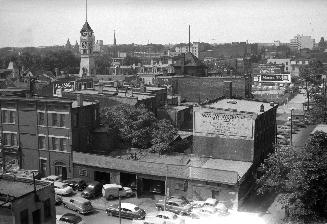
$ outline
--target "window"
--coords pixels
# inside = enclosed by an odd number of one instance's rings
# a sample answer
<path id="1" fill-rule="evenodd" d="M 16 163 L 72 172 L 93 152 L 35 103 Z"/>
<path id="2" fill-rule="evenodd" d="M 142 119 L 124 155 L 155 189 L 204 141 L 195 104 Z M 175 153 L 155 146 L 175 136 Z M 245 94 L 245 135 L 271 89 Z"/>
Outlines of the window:
<path id="1" fill-rule="evenodd" d="M 45 136 L 38 136 L 38 148 L 41 149 L 45 149 Z"/>
<path id="2" fill-rule="evenodd" d="M 20 212 L 20 223 L 23 224 L 28 224 L 29 222 L 28 209 L 26 209 Z"/>
<path id="3" fill-rule="evenodd" d="M 65 127 L 65 114 L 61 114 L 59 115 L 60 119 L 59 126 L 61 127 Z"/>
<path id="4" fill-rule="evenodd" d="M 5 123 L 9 123 L 13 124 L 15 123 L 16 111 L 6 110 L 2 110 L 2 122 Z"/>
<path id="5" fill-rule="evenodd" d="M 59 138 L 52 137 L 52 149 L 55 150 L 59 150 Z"/>
<path id="6" fill-rule="evenodd" d="M 78 127 L 78 121 L 79 123 L 78 118 L 79 120 L 78 114 L 72 114 L 72 119 L 73 127 Z"/>
<path id="7" fill-rule="evenodd" d="M 17 144 L 17 140 L 16 133 L 3 133 L 3 144 L 7 146 L 16 146 Z"/>
<path id="8" fill-rule="evenodd" d="M 53 113 L 52 116 L 52 126 L 58 126 L 58 118 L 56 113 Z"/>
<path id="9" fill-rule="evenodd" d="M 51 218 L 51 206 L 50 199 L 46 199 L 44 202 L 44 219 L 46 220 L 50 218 Z"/>
<path id="10" fill-rule="evenodd" d="M 58 150 L 63 151 L 67 151 L 66 148 L 66 143 L 67 145 L 66 140 L 65 138 L 60 138 L 60 149 Z"/>
<path id="11" fill-rule="evenodd" d="M 79 175 L 82 176 L 87 176 L 87 170 L 85 169 L 80 169 L 79 171 Z"/>
<path id="12" fill-rule="evenodd" d="M 38 112 L 38 125 L 45 125 L 45 113 L 41 112 Z"/>

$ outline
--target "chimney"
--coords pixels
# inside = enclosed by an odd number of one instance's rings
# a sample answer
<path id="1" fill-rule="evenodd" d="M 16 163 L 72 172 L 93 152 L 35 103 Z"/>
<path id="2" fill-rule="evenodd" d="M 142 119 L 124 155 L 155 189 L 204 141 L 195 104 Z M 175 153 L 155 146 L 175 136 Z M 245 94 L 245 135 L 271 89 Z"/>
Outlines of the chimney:
<path id="1" fill-rule="evenodd" d="M 231 98 L 233 97 L 232 88 L 232 81 L 224 81 L 224 91 L 223 95 L 227 98 Z"/>
<path id="2" fill-rule="evenodd" d="M 99 88 L 98 86 L 99 90 L 98 88 L 98 94 L 103 94 L 104 83 L 103 85 L 103 83 L 99 83 Z"/>
<path id="3" fill-rule="evenodd" d="M 77 106 L 80 106 L 78 107 L 83 106 L 83 95 L 82 94 L 78 94 L 77 97 Z"/>
<path id="4" fill-rule="evenodd" d="M 264 112 L 264 106 L 263 103 L 260 107 L 260 112 Z"/>

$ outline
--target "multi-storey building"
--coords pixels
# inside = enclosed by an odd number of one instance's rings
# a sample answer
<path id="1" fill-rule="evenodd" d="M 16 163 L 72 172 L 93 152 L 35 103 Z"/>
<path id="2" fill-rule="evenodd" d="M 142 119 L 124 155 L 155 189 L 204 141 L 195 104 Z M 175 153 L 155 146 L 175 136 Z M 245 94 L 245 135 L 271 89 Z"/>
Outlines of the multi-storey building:
<path id="1" fill-rule="evenodd" d="M 12 97 L 0 97 L 1 128 L 2 146 L 2 157 L 5 165 L 6 157 L 15 157 L 19 162 L 20 168 L 34 170 L 39 170 L 42 176 L 53 175 L 60 175 L 65 179 L 72 176 L 72 150 L 87 151 L 91 146 L 92 141 L 91 134 L 91 130 L 97 125 L 98 119 L 98 103 L 90 102 L 83 102 L 82 98 L 80 95 L 76 101 L 58 98 L 34 98 Z"/>
<path id="2" fill-rule="evenodd" d="M 291 59 L 289 58 L 273 58 L 272 60 L 272 58 L 267 60 L 267 64 L 273 64 L 282 65 L 284 69 L 282 72 L 285 73 L 290 73 L 291 69 L 291 62 L 290 64 Z"/>
<path id="3" fill-rule="evenodd" d="M 199 58 L 199 51 L 200 53 L 203 49 L 203 45 L 202 47 L 201 43 L 197 42 L 193 42 L 190 47 L 190 51 L 189 48 L 189 46 L 187 45 L 176 46 L 175 49 L 176 53 L 180 54 L 183 53 L 191 52 L 192 54 L 198 58 Z"/>
<path id="4" fill-rule="evenodd" d="M 310 49 L 311 51 L 315 46 L 315 39 L 312 39 L 311 36 L 306 36 L 297 34 L 294 38 L 290 40 L 290 48 L 294 50 L 300 50 L 306 48 Z"/>
<path id="5" fill-rule="evenodd" d="M 26 224 L 30 223 L 35 224 L 56 224 L 55 196 L 52 183 L 37 181 L 34 184 L 32 179 L 19 178 L 3 175 L 0 180 L 0 223 L 5 224 Z"/>

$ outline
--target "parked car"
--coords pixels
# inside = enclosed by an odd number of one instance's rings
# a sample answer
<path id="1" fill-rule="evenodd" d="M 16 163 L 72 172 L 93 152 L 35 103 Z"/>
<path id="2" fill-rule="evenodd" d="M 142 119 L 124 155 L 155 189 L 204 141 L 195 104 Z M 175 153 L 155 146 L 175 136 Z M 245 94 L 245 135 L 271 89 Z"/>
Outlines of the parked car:
<path id="1" fill-rule="evenodd" d="M 90 213 L 94 211 L 94 209 L 90 201 L 81 197 L 76 197 L 72 198 L 63 198 L 63 202 L 62 202 L 65 207 L 72 210 L 77 212 L 81 214 L 85 214 Z"/>
<path id="2" fill-rule="evenodd" d="M 191 213 L 191 215 L 194 215 L 200 218 L 201 220 L 201 218 L 210 216 L 214 215 L 217 211 L 217 209 L 215 207 L 211 206 L 205 206 L 198 208 L 194 208 Z"/>
<path id="3" fill-rule="evenodd" d="M 81 194 L 82 197 L 89 199 L 91 199 L 102 195 L 102 189 L 103 185 L 99 182 L 98 181 L 95 181 L 88 183 L 87 186 Z"/>
<path id="4" fill-rule="evenodd" d="M 164 209 L 164 207 L 166 207 L 166 211 L 170 211 L 175 213 L 178 214 L 190 214 L 191 210 L 192 210 L 192 206 L 184 201 L 180 199 L 175 198 L 171 198 L 167 200 L 166 201 L 166 206 L 164 206 L 164 200 L 159 200 L 155 205 L 158 211 L 163 211 Z"/>
<path id="5" fill-rule="evenodd" d="M 221 215 L 225 215 L 229 214 L 228 209 L 225 205 L 224 203 L 220 202 L 216 199 L 212 198 L 208 198 L 204 203 L 204 206 L 202 207 L 207 207 L 207 206 L 215 208 L 217 210 L 214 212 L 221 214 Z"/>
<path id="6" fill-rule="evenodd" d="M 147 215 L 145 218 L 144 222 L 148 223 L 161 224 L 184 224 L 185 222 L 186 221 L 182 218 L 177 216 L 175 213 L 167 211 L 160 211 L 160 212 Z"/>
<path id="7" fill-rule="evenodd" d="M 193 201 L 189 204 L 191 204 L 192 208 L 199 208 L 204 206 L 205 201 Z"/>
<path id="8" fill-rule="evenodd" d="M 72 188 L 72 187 L 69 186 L 65 183 L 60 182 L 56 181 L 55 180 L 54 185 L 55 194 L 63 196 L 67 196 L 73 194 L 74 192 Z"/>
<path id="9" fill-rule="evenodd" d="M 62 197 L 56 194 L 55 195 L 55 205 L 60 205 L 62 202 Z"/>
<path id="10" fill-rule="evenodd" d="M 61 177 L 59 176 L 53 175 L 48 176 L 40 179 L 42 180 L 40 181 L 49 181 L 50 182 L 61 181 Z"/>
<path id="11" fill-rule="evenodd" d="M 122 187 L 121 185 L 115 184 L 105 184 L 104 186 L 103 184 L 102 192 L 103 198 L 104 196 L 107 200 L 111 200 L 115 198 L 119 197 L 119 195 L 122 197 L 131 197 L 135 195 L 131 188 L 127 187 Z"/>
<path id="12" fill-rule="evenodd" d="M 189 204 L 190 202 L 185 196 L 179 195 L 172 195 L 167 198 L 168 200 L 173 198 L 182 200 L 186 203 Z"/>
<path id="13" fill-rule="evenodd" d="M 85 224 L 85 223 L 81 217 L 75 214 L 71 213 L 66 213 L 62 215 L 56 215 L 56 223 L 59 224 L 68 224 L 66 223 L 73 224 Z"/>
<path id="14" fill-rule="evenodd" d="M 149 190 L 149 192 L 154 193 L 160 194 L 164 194 L 165 192 L 165 186 L 160 182 L 153 181 L 155 182 L 151 183 Z"/>
<path id="15" fill-rule="evenodd" d="M 85 180 L 84 180 L 80 178 L 72 178 L 74 179 L 69 179 L 62 182 L 66 183 L 73 188 L 74 191 L 79 190 L 77 191 L 82 191 L 86 188 L 87 184 L 86 184 Z"/>
<path id="16" fill-rule="evenodd" d="M 144 210 L 133 204 L 129 203 L 121 203 L 121 216 L 122 218 L 131 219 L 144 219 L 146 214 Z M 119 216 L 119 204 L 113 204 L 115 205 L 111 205 L 106 209 L 106 213 L 109 215 L 107 216 Z"/>

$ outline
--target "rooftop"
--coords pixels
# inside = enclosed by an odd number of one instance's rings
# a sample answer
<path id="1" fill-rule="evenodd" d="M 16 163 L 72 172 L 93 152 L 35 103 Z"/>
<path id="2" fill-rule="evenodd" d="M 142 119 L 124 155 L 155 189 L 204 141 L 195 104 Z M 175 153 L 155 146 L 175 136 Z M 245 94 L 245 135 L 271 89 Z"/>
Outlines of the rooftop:
<path id="1" fill-rule="evenodd" d="M 92 154 L 73 152 L 74 163 L 99 167 L 133 172 L 143 174 L 159 176 L 164 176 L 168 175 L 169 177 L 187 179 L 209 181 L 228 184 L 236 184 L 244 175 L 253 164 L 250 162 L 246 162 L 218 159 L 194 157 L 195 156 L 182 154 L 172 155 L 160 155 L 153 153 L 136 154 L 137 159 L 132 158 L 133 153 L 126 153 L 126 155 L 114 156 L 107 156 Z"/>
<path id="2" fill-rule="evenodd" d="M 30 193 L 34 191 L 34 189 L 33 180 L 24 178 L 16 178 L 8 176 L 2 176 L 0 179 L 0 196 L 5 195 L 12 198 L 18 198 Z M 51 183 L 46 182 L 36 181 L 36 190 L 39 190 L 51 184 Z"/>
<path id="3" fill-rule="evenodd" d="M 312 134 L 313 134 L 317 131 L 319 131 L 327 133 L 327 124 L 318 124 L 311 133 Z"/>
<path id="4" fill-rule="evenodd" d="M 262 104 L 264 107 L 264 111 L 266 111 L 274 107 L 269 105 L 271 104 L 269 103 L 254 101 L 247 100 L 231 99 L 223 99 L 214 103 L 205 105 L 204 107 L 214 108 L 219 109 L 228 109 L 240 111 L 253 113 L 257 114 L 261 114 L 264 112 L 260 112 L 260 108 Z"/>

